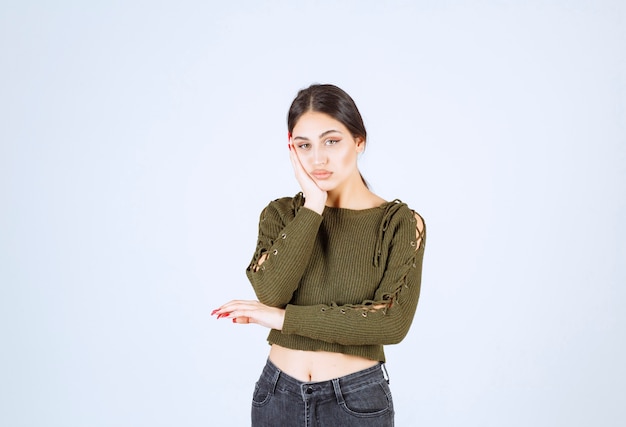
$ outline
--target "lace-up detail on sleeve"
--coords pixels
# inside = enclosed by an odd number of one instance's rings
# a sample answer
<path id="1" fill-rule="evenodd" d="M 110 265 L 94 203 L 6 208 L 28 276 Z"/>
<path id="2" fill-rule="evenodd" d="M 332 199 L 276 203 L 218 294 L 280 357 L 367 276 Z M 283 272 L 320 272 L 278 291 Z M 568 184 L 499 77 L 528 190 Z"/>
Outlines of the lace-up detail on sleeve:
<path id="1" fill-rule="evenodd" d="M 416 260 L 418 253 L 423 247 L 425 243 L 425 227 L 424 222 L 420 215 L 415 211 L 411 211 L 412 217 L 407 221 L 414 225 L 415 232 L 414 239 L 409 240 L 408 244 L 412 249 L 412 253 L 403 265 L 399 267 L 399 271 L 397 285 L 393 291 L 383 293 L 378 300 L 368 300 L 359 305 L 353 306 L 352 307 L 368 312 L 380 310 L 383 315 L 386 315 L 388 310 L 392 308 L 394 302 L 401 303 L 400 298 L 401 298 L 403 289 L 408 288 L 407 279 L 411 269 L 417 267 Z M 388 228 L 393 215 L 405 205 L 400 201 L 396 199 L 387 206 L 380 228 L 378 240 L 376 244 L 376 254 L 374 260 L 374 266 L 378 267 L 379 261 L 382 253 L 381 248 L 384 235 Z"/>
<path id="2" fill-rule="evenodd" d="M 376 241 L 374 259 L 373 263 L 375 267 L 378 267 L 380 259 L 382 252 L 382 244 L 384 235 L 394 214 L 395 213 L 404 206 L 400 200 L 396 199 L 391 202 L 387 204 L 379 229 L 378 237 Z"/>

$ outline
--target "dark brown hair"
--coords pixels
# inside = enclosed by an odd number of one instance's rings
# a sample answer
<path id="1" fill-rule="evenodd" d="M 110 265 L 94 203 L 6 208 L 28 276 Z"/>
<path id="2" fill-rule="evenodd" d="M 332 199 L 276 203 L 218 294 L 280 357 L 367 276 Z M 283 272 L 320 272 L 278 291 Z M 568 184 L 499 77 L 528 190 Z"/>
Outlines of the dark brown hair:
<path id="1" fill-rule="evenodd" d="M 306 88 L 300 90 L 292 103 L 288 113 L 287 120 L 288 130 L 291 135 L 297 122 L 303 114 L 310 111 L 324 113 L 330 116 L 344 125 L 350 132 L 354 138 L 361 137 L 365 143 L 367 134 L 363 120 L 359 111 L 353 99 L 344 91 L 338 87 L 330 84 L 314 84 Z"/>

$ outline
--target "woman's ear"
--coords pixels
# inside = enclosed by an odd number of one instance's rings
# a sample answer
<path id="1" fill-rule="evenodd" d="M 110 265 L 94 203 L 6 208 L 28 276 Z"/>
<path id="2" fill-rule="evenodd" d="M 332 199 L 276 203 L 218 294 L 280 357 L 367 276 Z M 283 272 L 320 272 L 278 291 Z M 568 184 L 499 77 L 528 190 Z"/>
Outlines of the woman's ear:
<path id="1" fill-rule="evenodd" d="M 356 149 L 357 153 L 361 153 L 364 151 L 365 147 L 365 139 L 364 139 L 361 137 L 356 137 L 355 140 L 356 145 Z"/>

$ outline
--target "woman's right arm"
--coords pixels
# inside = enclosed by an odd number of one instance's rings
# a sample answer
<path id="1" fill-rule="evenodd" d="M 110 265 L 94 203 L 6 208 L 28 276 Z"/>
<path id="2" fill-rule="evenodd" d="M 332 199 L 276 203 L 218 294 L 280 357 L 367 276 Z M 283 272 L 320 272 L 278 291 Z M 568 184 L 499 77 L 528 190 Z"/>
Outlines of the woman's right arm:
<path id="1" fill-rule="evenodd" d="M 252 261 L 247 269 L 247 275 L 260 302 L 268 306 L 283 308 L 290 302 L 308 263 L 319 227 L 322 221 L 322 214 L 328 194 L 319 188 L 304 168 L 292 143 L 290 134 L 289 139 L 289 153 L 295 176 L 302 190 L 298 197 L 304 197 L 303 206 L 295 207 L 303 200 L 279 199 L 269 204 L 262 213 L 259 223 L 259 236 L 256 250 Z"/>
<path id="2" fill-rule="evenodd" d="M 259 301 L 263 304 L 273 307 L 283 308 L 290 302 L 308 263 L 322 219 L 321 215 L 305 207 L 294 209 L 289 199 L 280 199 L 269 204 L 261 214 L 259 222 L 259 232 L 256 249 L 251 262 L 246 270 L 246 274 L 252 285 Z"/>

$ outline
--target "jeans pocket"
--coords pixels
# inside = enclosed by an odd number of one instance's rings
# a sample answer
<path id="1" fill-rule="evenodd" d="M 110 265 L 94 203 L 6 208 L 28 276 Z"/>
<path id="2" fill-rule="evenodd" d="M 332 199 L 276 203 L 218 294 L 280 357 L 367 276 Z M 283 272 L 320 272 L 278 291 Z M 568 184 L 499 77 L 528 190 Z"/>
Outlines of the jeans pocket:
<path id="1" fill-rule="evenodd" d="M 353 416 L 360 417 L 376 417 L 389 412 L 393 412 L 393 406 L 390 389 L 386 381 L 372 383 L 366 386 L 343 394 L 343 409 Z"/>
<path id="2" fill-rule="evenodd" d="M 259 407 L 264 405 L 268 403 L 271 397 L 272 391 L 272 387 L 270 383 L 266 381 L 260 380 L 255 384 L 255 386 L 253 394 L 252 401 L 253 406 Z"/>

